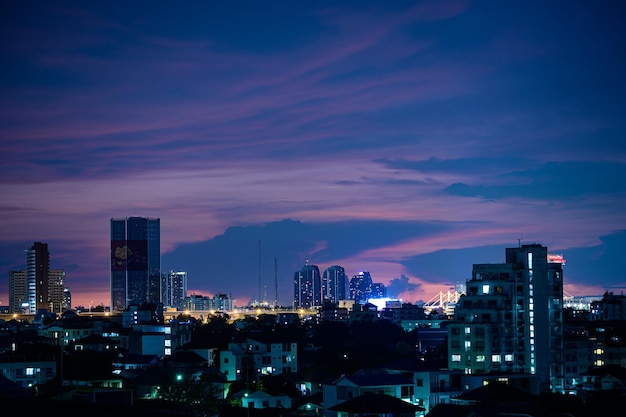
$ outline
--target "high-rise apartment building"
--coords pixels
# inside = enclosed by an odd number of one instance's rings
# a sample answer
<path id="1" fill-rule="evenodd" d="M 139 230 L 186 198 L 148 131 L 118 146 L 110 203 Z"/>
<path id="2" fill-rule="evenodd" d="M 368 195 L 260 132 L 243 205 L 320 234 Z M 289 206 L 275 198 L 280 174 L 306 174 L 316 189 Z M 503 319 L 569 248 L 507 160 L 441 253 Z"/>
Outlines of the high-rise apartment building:
<path id="1" fill-rule="evenodd" d="M 65 282 L 65 271 L 60 269 L 49 270 L 48 298 L 49 308 L 49 312 L 60 313 L 66 311 L 69 307 L 66 303 L 65 289 L 66 291 Z"/>
<path id="2" fill-rule="evenodd" d="M 26 270 L 13 270 L 9 272 L 9 312 L 17 314 L 26 314 L 30 313 L 30 309 L 28 299 L 28 292 L 27 275 Z"/>
<path id="3" fill-rule="evenodd" d="M 130 305 L 141 305 L 145 303 L 161 303 L 160 232 L 160 218 L 130 217 L 121 219 L 110 219 L 111 252 L 111 312 L 120 312 Z"/>
<path id="4" fill-rule="evenodd" d="M 448 328 L 448 369 L 461 370 L 468 374 L 518 373 L 534 376 L 540 391 L 562 392 L 564 387 L 563 318 L 563 268 L 561 263 L 548 256 L 547 248 L 537 243 L 506 249 L 506 262 L 502 264 L 473 264 L 472 277 L 466 284 L 466 294 L 461 296 L 455 310 L 454 317 Z"/>
<path id="5" fill-rule="evenodd" d="M 337 265 L 333 265 L 326 269 L 323 274 L 321 287 L 322 289 L 322 301 L 330 301 L 335 303 L 341 300 L 345 300 L 348 298 L 349 294 L 348 280 L 344 268 Z"/>
<path id="6" fill-rule="evenodd" d="M 11 313 L 22 314 L 36 314 L 48 312 L 55 313 L 62 313 L 70 307 L 64 302 L 65 276 L 65 271 L 61 269 L 50 270 L 50 257 L 47 243 L 35 242 L 26 252 L 26 270 L 14 271 L 9 271 L 9 309 Z"/>
<path id="7" fill-rule="evenodd" d="M 301 270 L 294 272 L 294 308 L 307 308 L 321 306 L 322 295 L 321 284 L 321 277 L 319 267 L 316 265 L 309 264 L 308 260 Z"/>
<path id="8" fill-rule="evenodd" d="M 174 307 L 179 310 L 183 309 L 185 298 L 187 295 L 187 273 L 183 271 L 175 271 L 162 272 L 162 301 L 165 306 Z"/>
<path id="9" fill-rule="evenodd" d="M 373 282 L 372 281 L 371 274 L 367 271 L 362 271 L 352 277 L 349 284 L 350 298 L 355 301 L 355 303 L 365 304 L 371 296 Z"/>
<path id="10" fill-rule="evenodd" d="M 29 314 L 36 314 L 41 311 L 47 311 L 48 307 L 49 269 L 50 264 L 49 259 L 48 243 L 35 242 L 31 248 L 27 252 L 27 262 L 26 266 L 28 293 Z"/>

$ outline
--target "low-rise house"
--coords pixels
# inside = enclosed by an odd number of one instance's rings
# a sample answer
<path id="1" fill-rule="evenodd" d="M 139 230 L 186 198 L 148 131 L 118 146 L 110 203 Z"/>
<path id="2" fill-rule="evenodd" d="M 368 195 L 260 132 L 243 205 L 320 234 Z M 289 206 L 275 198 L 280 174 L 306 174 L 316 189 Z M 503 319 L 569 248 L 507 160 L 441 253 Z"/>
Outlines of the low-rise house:
<path id="1" fill-rule="evenodd" d="M 114 373 L 118 374 L 122 371 L 127 370 L 145 370 L 154 366 L 156 366 L 159 362 L 159 357 L 156 355 L 142 355 L 133 353 L 133 354 L 124 355 L 120 355 L 112 361 L 113 371 Z"/>
<path id="2" fill-rule="evenodd" d="M 416 405 L 414 382 L 406 376 L 398 373 L 389 373 L 383 370 L 363 370 L 356 374 L 341 377 L 332 384 L 324 385 L 322 406 L 327 410 L 339 404 L 360 396 L 366 393 L 383 394 L 393 397 L 411 404 Z M 340 414 L 330 414 L 337 416 Z"/>
<path id="3" fill-rule="evenodd" d="M 360 417 L 365 415 L 369 417 L 415 417 L 418 412 L 423 412 L 424 408 L 413 404 L 390 395 L 371 392 L 366 392 L 359 396 L 345 401 L 329 408 L 329 412 L 336 412 L 343 417 Z"/>
<path id="4" fill-rule="evenodd" d="M 47 354 L 5 354 L 0 357 L 0 374 L 19 386 L 23 388 L 30 388 L 38 385 L 42 385 L 56 378 L 57 374 L 57 364 L 53 355 Z"/>
<path id="5" fill-rule="evenodd" d="M 290 409 L 292 404 L 290 396 L 284 395 L 272 395 L 262 391 L 254 391 L 252 392 L 246 392 L 241 398 L 243 408 L 254 408 L 258 409 L 277 408 Z"/>
<path id="6" fill-rule="evenodd" d="M 618 365 L 606 365 L 601 367 L 592 369 L 586 372 L 581 374 L 582 381 L 578 388 L 582 395 L 586 392 L 611 391 L 617 391 L 626 392 L 626 368 Z"/>
<path id="7" fill-rule="evenodd" d="M 228 344 L 228 349 L 220 352 L 220 370 L 226 377 L 227 381 L 235 381 L 239 380 L 243 377 L 242 368 L 249 359 L 254 365 L 255 370 L 258 375 L 288 374 L 296 373 L 298 369 L 298 344 L 293 341 L 281 338 L 277 339 L 268 339 L 264 336 L 259 335 L 255 338 L 248 337 L 245 341 L 239 342 L 233 342 Z"/>
<path id="8" fill-rule="evenodd" d="M 480 417 L 503 416 L 546 417 L 572 417 L 571 414 L 549 409 L 544 406 L 539 396 L 501 382 L 493 382 L 467 391 L 455 397 L 451 404 L 439 404 L 427 413 L 425 417 Z"/>

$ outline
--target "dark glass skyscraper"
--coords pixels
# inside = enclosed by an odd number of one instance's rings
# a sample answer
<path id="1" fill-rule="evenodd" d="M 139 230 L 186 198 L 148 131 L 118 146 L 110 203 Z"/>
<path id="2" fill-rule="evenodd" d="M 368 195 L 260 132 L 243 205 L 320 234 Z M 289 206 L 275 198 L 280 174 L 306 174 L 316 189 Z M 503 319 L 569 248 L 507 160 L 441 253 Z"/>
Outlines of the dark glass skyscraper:
<path id="1" fill-rule="evenodd" d="M 111 243 L 111 312 L 120 312 L 130 305 L 140 305 L 146 303 L 159 303 L 161 298 L 160 235 L 160 219 L 155 219 L 140 217 L 131 217 L 123 219 L 111 219 L 110 223 Z"/>

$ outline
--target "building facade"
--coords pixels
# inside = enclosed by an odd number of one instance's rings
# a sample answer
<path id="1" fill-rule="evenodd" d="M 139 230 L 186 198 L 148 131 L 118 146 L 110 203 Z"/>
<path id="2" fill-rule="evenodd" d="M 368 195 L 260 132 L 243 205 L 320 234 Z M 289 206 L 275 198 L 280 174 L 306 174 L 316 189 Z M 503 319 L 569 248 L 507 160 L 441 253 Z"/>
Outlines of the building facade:
<path id="1" fill-rule="evenodd" d="M 67 303 L 66 294 L 65 279 L 66 275 L 64 270 L 60 269 L 49 270 L 48 298 L 49 311 L 55 313 L 62 313 L 71 307 Z"/>
<path id="2" fill-rule="evenodd" d="M 160 231 L 160 219 L 156 218 L 134 217 L 110 220 L 111 254 L 111 312 L 120 312 L 130 305 L 140 305 L 146 303 L 161 303 Z"/>
<path id="3" fill-rule="evenodd" d="M 344 268 L 338 265 L 334 265 L 327 268 L 323 273 L 321 286 L 322 290 L 322 301 L 329 301 L 334 303 L 349 298 L 348 281 Z"/>
<path id="4" fill-rule="evenodd" d="M 247 338 L 245 342 L 234 342 L 228 343 L 228 349 L 220 351 L 220 371 L 229 382 L 265 375 L 292 374 L 298 372 L 298 344 L 291 340 L 261 340 L 257 338 Z"/>
<path id="5" fill-rule="evenodd" d="M 372 293 L 372 288 L 373 284 L 371 276 L 368 271 L 361 271 L 352 277 L 349 284 L 350 298 L 356 302 L 354 303 L 366 304 Z"/>
<path id="6" fill-rule="evenodd" d="M 29 310 L 29 314 L 36 314 L 42 311 L 47 311 L 48 307 L 48 288 L 49 282 L 48 278 L 50 263 L 49 256 L 48 243 L 35 242 L 31 248 L 27 252 L 27 262 L 26 267 Z"/>
<path id="7" fill-rule="evenodd" d="M 27 275 L 26 270 L 11 270 L 9 273 L 9 313 L 24 314 L 30 313 L 30 309 L 28 299 L 28 292 Z"/>
<path id="8" fill-rule="evenodd" d="M 65 294 L 65 271 L 61 269 L 50 270 L 50 257 L 47 243 L 35 242 L 26 252 L 26 270 L 13 270 L 9 272 L 9 309 L 11 313 L 35 315 L 41 313 L 62 313 L 70 307 L 66 302 Z"/>
<path id="9" fill-rule="evenodd" d="M 294 308 L 309 308 L 321 306 L 322 297 L 321 280 L 319 266 L 310 264 L 307 262 L 301 270 L 294 272 L 294 297 L 293 304 Z"/>
<path id="10" fill-rule="evenodd" d="M 173 271 L 164 272 L 162 276 L 162 301 L 165 306 L 173 307 L 179 310 L 183 309 L 184 302 L 187 295 L 187 273 L 183 271 Z"/>
<path id="11" fill-rule="evenodd" d="M 471 279 L 466 282 L 466 294 L 461 296 L 455 310 L 454 317 L 448 328 L 448 368 L 452 370 L 462 370 L 467 374 L 512 373 L 524 373 L 536 376 L 540 391 L 564 392 L 563 315 L 563 280 L 562 263 L 549 260 L 546 246 L 532 244 L 506 249 L 506 262 L 502 264 L 474 264 Z"/>

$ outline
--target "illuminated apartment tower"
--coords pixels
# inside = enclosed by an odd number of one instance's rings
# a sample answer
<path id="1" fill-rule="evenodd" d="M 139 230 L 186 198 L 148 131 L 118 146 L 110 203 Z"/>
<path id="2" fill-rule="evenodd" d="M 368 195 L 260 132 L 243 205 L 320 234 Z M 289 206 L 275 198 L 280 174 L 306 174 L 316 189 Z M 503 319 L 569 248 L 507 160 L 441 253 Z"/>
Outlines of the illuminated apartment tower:
<path id="1" fill-rule="evenodd" d="M 161 303 L 160 242 L 160 219 L 156 219 L 140 217 L 131 217 L 123 219 L 110 219 L 111 255 L 111 276 L 110 280 L 111 296 L 111 312 L 119 312 L 131 305 L 141 305 L 145 303 Z"/>
<path id="2" fill-rule="evenodd" d="M 309 265 L 308 260 L 301 270 L 294 273 L 294 308 L 306 308 L 321 306 L 321 278 L 318 266 L 314 265 Z"/>
<path id="3" fill-rule="evenodd" d="M 373 283 L 372 281 L 371 274 L 367 271 L 362 271 L 352 277 L 349 284 L 350 298 L 355 301 L 355 303 L 365 304 L 371 296 Z"/>
<path id="4" fill-rule="evenodd" d="M 187 273 L 182 271 L 172 271 L 162 273 L 162 289 L 163 292 L 162 297 L 162 301 L 165 306 L 174 307 L 179 310 L 183 310 L 185 298 L 187 295 Z"/>
<path id="5" fill-rule="evenodd" d="M 57 269 L 58 270 L 49 270 L 48 299 L 49 306 L 48 311 L 56 313 L 62 313 L 68 309 L 69 307 L 66 302 L 66 298 L 65 293 L 66 289 L 65 284 L 65 271 Z"/>
<path id="6" fill-rule="evenodd" d="M 346 300 L 348 297 L 348 280 L 343 267 L 337 265 L 333 265 L 324 271 L 322 279 L 322 300 L 326 301 L 337 302 L 341 300 Z"/>
<path id="7" fill-rule="evenodd" d="M 47 243 L 35 242 L 33 246 L 27 251 L 26 275 L 27 279 L 27 294 L 29 307 L 27 312 L 30 314 L 47 311 L 49 306 L 48 301 L 49 294 L 48 290 L 49 286 L 49 253 Z"/>
<path id="8" fill-rule="evenodd" d="M 562 392 L 564 387 L 563 326 L 563 289 L 562 260 L 548 255 L 547 248 L 538 244 L 531 244 L 513 248 L 506 248 L 506 264 L 473 264 L 472 277 L 466 284 L 466 294 L 461 296 L 455 310 L 454 317 L 448 328 L 448 369 L 461 370 L 468 374 L 527 374 L 536 380 L 539 391 Z"/>

